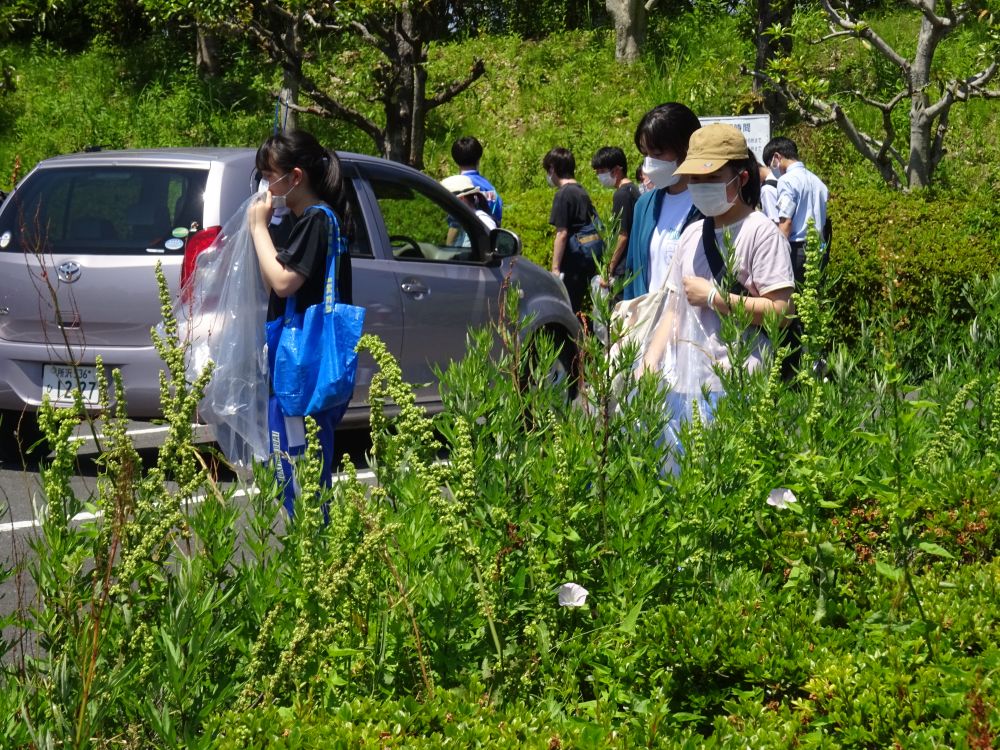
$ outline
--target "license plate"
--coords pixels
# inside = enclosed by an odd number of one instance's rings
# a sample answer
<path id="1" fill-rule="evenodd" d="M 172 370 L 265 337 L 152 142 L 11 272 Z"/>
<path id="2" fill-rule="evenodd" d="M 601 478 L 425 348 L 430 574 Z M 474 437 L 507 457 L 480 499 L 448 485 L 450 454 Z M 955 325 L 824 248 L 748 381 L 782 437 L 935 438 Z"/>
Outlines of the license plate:
<path id="1" fill-rule="evenodd" d="M 74 400 L 74 391 L 79 389 L 82 395 L 84 406 L 98 406 L 99 398 L 96 366 L 74 366 L 46 364 L 43 368 L 42 395 L 47 395 L 54 404 L 72 404 Z"/>

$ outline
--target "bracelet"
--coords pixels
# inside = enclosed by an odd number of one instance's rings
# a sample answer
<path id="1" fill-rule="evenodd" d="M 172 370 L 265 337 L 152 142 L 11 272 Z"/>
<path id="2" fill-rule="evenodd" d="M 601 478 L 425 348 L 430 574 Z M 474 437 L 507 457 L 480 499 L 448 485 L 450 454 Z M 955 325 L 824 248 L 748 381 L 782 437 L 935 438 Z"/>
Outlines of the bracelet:
<path id="1" fill-rule="evenodd" d="M 707 298 L 707 306 L 714 309 L 714 302 L 718 294 L 718 288 L 713 284 Z"/>

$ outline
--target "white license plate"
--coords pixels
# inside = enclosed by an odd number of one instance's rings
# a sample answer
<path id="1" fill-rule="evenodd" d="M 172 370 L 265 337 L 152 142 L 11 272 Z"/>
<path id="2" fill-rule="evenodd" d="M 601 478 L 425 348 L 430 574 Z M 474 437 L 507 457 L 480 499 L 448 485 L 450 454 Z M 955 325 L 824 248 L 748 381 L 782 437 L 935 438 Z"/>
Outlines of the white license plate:
<path id="1" fill-rule="evenodd" d="M 99 402 L 99 396 L 96 367 L 90 366 L 69 366 L 65 365 L 45 364 L 43 368 L 42 396 L 48 395 L 51 402 L 58 404 L 72 404 L 74 400 L 73 392 L 79 388 L 85 406 L 97 406 Z"/>

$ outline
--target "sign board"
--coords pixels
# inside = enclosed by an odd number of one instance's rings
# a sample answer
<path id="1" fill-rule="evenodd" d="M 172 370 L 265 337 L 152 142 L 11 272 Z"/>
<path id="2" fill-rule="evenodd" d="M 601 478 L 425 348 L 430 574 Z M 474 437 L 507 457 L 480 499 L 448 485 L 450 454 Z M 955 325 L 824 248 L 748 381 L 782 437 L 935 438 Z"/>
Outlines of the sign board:
<path id="1" fill-rule="evenodd" d="M 758 160 L 762 162 L 762 152 L 764 147 L 771 138 L 770 123 L 770 116 L 766 114 L 755 115 L 704 117 L 698 116 L 702 126 L 712 123 L 721 123 L 733 126 L 741 131 L 747 140 L 748 146 L 754 153 Z"/>

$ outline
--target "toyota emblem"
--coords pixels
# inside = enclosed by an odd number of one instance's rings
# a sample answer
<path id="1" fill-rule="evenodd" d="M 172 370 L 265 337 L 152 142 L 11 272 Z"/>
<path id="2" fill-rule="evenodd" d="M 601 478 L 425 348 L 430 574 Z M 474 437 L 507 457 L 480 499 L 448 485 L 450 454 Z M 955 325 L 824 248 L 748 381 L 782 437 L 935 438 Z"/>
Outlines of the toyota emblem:
<path id="1" fill-rule="evenodd" d="M 57 274 L 60 281 L 67 283 L 72 283 L 78 280 L 81 274 L 81 268 L 78 262 L 74 261 L 67 261 L 60 264 L 57 268 Z"/>

